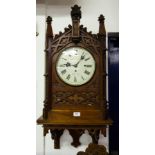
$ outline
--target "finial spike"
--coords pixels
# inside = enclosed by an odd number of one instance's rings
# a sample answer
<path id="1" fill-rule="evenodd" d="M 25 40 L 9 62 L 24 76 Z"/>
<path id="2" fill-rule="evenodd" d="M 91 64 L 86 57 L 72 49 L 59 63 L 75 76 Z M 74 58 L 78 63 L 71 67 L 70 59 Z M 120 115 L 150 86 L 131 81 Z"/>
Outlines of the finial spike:
<path id="1" fill-rule="evenodd" d="M 53 32 L 51 24 L 52 20 L 52 19 L 49 15 L 46 20 L 47 24 L 46 37 L 46 48 L 48 48 L 48 46 L 49 38 L 53 39 Z"/>
<path id="2" fill-rule="evenodd" d="M 102 14 L 98 17 L 99 25 L 99 34 L 98 35 L 103 37 L 104 36 L 105 37 L 106 36 L 106 32 L 104 22 L 105 18 Z"/>
<path id="3" fill-rule="evenodd" d="M 77 20 L 81 19 L 81 10 L 80 9 L 82 8 L 77 5 L 74 5 L 74 6 L 70 8 L 72 9 L 71 14 L 72 20 Z"/>
<path id="4" fill-rule="evenodd" d="M 80 38 L 81 40 L 80 35 L 80 26 L 81 12 L 80 8 L 82 8 L 77 5 L 73 5 L 75 6 L 71 7 L 72 10 L 71 11 L 72 25 L 72 41 L 76 43 L 80 42 Z"/>
<path id="5" fill-rule="evenodd" d="M 105 41 L 106 33 L 105 26 L 104 25 L 104 21 L 105 19 L 103 15 L 102 14 L 98 17 L 99 25 L 99 31 L 98 36 L 100 40 L 104 42 Z"/>

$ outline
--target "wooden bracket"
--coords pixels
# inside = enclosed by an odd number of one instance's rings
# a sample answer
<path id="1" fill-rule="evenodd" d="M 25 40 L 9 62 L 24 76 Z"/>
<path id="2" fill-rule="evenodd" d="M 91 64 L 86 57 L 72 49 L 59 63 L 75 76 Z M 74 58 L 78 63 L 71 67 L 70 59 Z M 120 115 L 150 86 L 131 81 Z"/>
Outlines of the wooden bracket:
<path id="1" fill-rule="evenodd" d="M 73 139 L 73 142 L 71 144 L 72 146 L 77 147 L 80 145 L 82 144 L 79 142 L 80 135 L 81 136 L 84 132 L 84 131 L 79 129 L 75 130 L 76 129 L 69 129 L 69 132 Z"/>
<path id="2" fill-rule="evenodd" d="M 55 149 L 59 149 L 60 147 L 60 138 L 63 133 L 64 129 L 53 129 L 55 130 L 50 129 L 51 135 L 51 137 L 54 141 L 54 147 Z"/>
<path id="3" fill-rule="evenodd" d="M 106 130 L 107 126 L 104 126 L 99 128 L 94 126 L 95 127 L 89 127 L 81 128 L 79 127 L 75 128 L 71 127 L 73 126 L 65 128 L 63 127 L 58 126 L 56 127 L 44 126 L 44 135 L 45 137 L 48 132 L 50 129 L 51 135 L 51 137 L 54 141 L 54 148 L 56 149 L 60 149 L 60 139 L 65 129 L 67 129 L 72 137 L 73 138 L 73 142 L 71 144 L 72 146 L 77 147 L 81 144 L 79 140 L 82 135 L 83 133 L 84 135 L 85 130 L 88 130 L 89 135 L 92 137 L 92 143 L 94 144 L 98 144 L 99 136 L 101 130 L 101 132 L 104 136 L 108 136 L 106 134 Z"/>

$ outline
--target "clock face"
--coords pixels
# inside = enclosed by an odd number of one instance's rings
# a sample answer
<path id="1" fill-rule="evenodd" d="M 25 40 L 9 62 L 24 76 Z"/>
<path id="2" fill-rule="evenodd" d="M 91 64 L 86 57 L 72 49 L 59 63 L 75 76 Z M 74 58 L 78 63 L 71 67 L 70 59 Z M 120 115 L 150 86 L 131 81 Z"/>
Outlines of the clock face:
<path id="1" fill-rule="evenodd" d="M 86 83 L 93 77 L 95 70 L 95 62 L 94 58 L 91 54 L 90 52 L 83 48 L 79 47 L 70 47 L 61 52 L 60 56 L 59 56 L 57 61 L 56 68 L 57 73 L 61 80 L 70 85 L 74 86 L 78 86 L 82 85 Z"/>

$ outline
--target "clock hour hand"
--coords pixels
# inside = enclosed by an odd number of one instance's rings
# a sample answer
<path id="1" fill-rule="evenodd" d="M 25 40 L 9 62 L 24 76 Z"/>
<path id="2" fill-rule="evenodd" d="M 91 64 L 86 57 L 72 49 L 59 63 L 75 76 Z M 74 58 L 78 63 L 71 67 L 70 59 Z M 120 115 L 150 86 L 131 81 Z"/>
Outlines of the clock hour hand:
<path id="1" fill-rule="evenodd" d="M 65 64 L 61 64 L 60 67 L 66 67 L 64 66 L 68 67 L 72 65 L 68 62 Z"/>

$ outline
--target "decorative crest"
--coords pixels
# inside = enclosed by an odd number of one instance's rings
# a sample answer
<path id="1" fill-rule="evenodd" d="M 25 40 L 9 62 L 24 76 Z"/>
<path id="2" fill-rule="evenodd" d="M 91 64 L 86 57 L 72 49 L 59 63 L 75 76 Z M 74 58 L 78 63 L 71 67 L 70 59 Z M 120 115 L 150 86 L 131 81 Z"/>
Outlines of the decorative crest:
<path id="1" fill-rule="evenodd" d="M 71 12 L 71 16 L 73 20 L 79 20 L 81 17 L 81 10 L 80 9 L 82 8 L 77 5 L 73 5 L 75 6 L 71 7 L 72 11 Z"/>
<path id="2" fill-rule="evenodd" d="M 75 44 L 76 43 L 80 42 L 81 38 L 80 37 L 80 24 L 81 12 L 80 8 L 82 8 L 77 5 L 73 5 L 75 6 L 71 7 L 72 11 L 71 10 L 72 25 L 72 40 Z"/>

